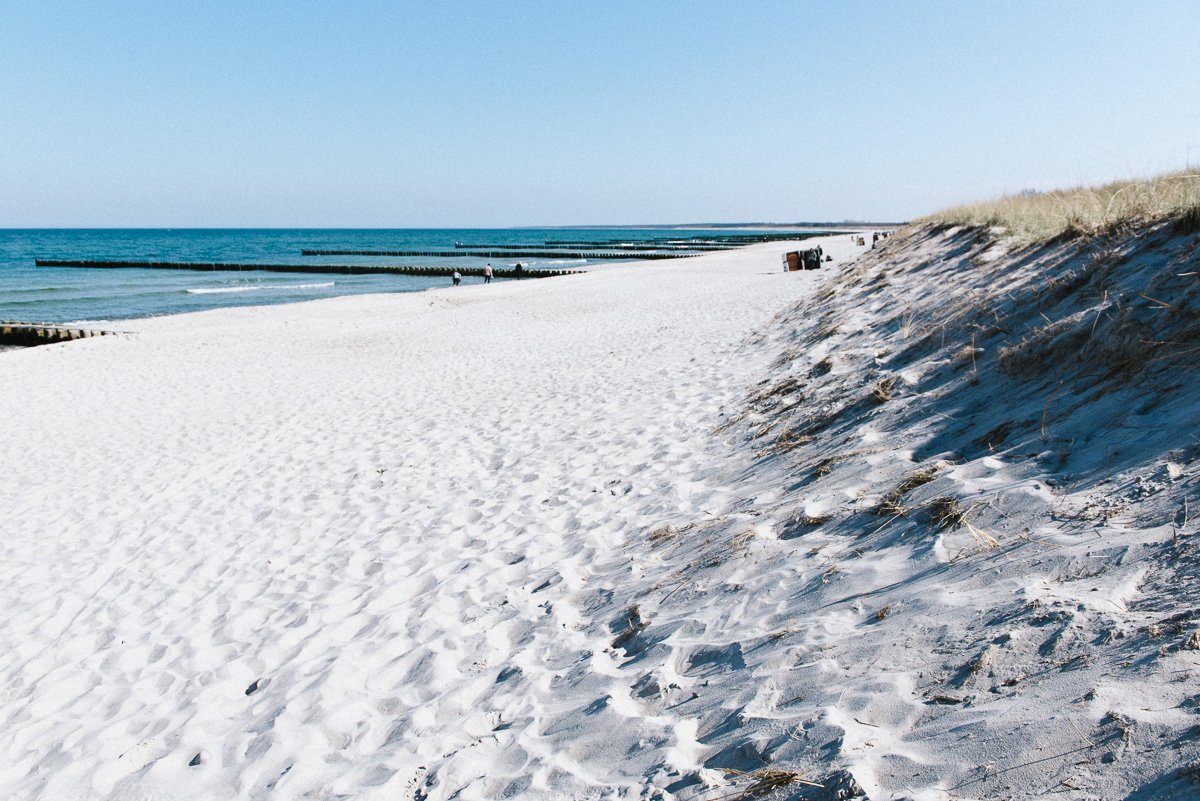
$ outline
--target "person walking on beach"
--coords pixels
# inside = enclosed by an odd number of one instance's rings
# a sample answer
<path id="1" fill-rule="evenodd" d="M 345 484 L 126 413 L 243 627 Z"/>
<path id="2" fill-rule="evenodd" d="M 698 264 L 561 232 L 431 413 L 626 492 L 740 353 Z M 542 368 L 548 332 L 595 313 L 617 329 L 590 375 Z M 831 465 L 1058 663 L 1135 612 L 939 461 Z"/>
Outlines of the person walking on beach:
<path id="1" fill-rule="evenodd" d="M 452 278 L 453 286 L 458 287 L 461 283 L 462 277 L 460 272 L 458 270 L 454 270 Z"/>
<path id="2" fill-rule="evenodd" d="M 487 284 L 491 282 L 493 275 L 493 269 L 491 264 L 487 263 L 484 268 L 483 273 L 484 279 L 484 283 Z"/>

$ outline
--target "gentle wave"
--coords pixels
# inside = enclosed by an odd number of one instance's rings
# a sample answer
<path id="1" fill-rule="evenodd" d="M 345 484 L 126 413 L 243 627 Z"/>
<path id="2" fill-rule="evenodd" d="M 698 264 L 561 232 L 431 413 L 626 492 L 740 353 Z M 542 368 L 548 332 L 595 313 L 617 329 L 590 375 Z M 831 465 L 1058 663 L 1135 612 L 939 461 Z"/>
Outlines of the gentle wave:
<path id="1" fill-rule="evenodd" d="M 298 289 L 321 288 L 334 286 L 336 282 L 324 282 L 322 283 L 294 284 L 264 284 L 244 286 L 203 288 L 191 288 L 184 290 L 188 294 L 215 294 L 267 290 L 279 290 Z"/>

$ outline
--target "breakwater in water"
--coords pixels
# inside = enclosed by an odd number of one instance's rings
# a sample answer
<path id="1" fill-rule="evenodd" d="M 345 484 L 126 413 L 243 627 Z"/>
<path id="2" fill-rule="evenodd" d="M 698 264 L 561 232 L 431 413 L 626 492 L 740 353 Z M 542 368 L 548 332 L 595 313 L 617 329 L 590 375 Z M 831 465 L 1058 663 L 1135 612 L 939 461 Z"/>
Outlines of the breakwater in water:
<path id="1" fill-rule="evenodd" d="M 26 347 L 65 342 L 91 337 L 111 335 L 115 332 L 52 324 L 21 322 L 0 322 L 0 346 L 19 347 Z"/>
<path id="2" fill-rule="evenodd" d="M 484 268 L 466 268 L 392 265 L 323 265 L 219 263 L 54 259 L 37 258 L 34 263 L 39 267 L 91 268 L 102 269 L 147 269 L 213 272 L 264 272 L 316 274 L 363 275 L 398 275 L 440 277 L 450 277 L 456 271 L 465 276 L 484 276 Z M 580 274 L 580 270 L 566 270 L 493 268 L 493 275 L 498 278 L 541 278 Z"/>
<path id="3" fill-rule="evenodd" d="M 629 253 L 595 252 L 583 252 L 571 250 L 554 251 L 542 250 L 444 250 L 430 251 L 408 250 L 341 250 L 303 249 L 302 256 L 361 256 L 467 258 L 548 258 L 590 260 L 642 260 L 688 258 L 696 254 L 668 253 L 639 253 L 633 256 Z"/>
<path id="4" fill-rule="evenodd" d="M 618 243 L 611 240 L 562 240 L 548 239 L 544 241 L 545 246 L 577 248 L 581 247 L 630 249 L 630 246 L 683 246 L 698 250 L 710 247 L 725 249 L 775 241 L 793 241 L 818 236 L 826 236 L 849 232 L 847 231 L 823 230 L 821 231 L 789 231 L 770 234 L 718 236 L 693 236 L 677 238 L 640 237 Z"/>
<path id="5" fill-rule="evenodd" d="M 701 252 L 734 249 L 738 245 L 701 245 L 695 246 L 680 244 L 620 244 L 619 251 L 629 254 L 627 258 L 642 258 L 641 253 L 661 251 L 672 252 L 686 252 L 690 255 L 697 255 Z M 577 253 L 576 246 L 564 246 L 535 244 L 482 246 L 462 243 L 455 243 L 455 250 L 471 251 L 468 255 L 477 255 L 485 250 L 502 251 L 507 255 L 513 255 L 513 251 L 521 251 L 536 252 L 538 256 L 545 256 L 547 252 L 563 251 L 563 247 L 569 247 L 572 253 Z M 587 247 L 605 247 L 607 246 L 594 244 Z M 612 248 L 611 242 L 607 247 Z"/>

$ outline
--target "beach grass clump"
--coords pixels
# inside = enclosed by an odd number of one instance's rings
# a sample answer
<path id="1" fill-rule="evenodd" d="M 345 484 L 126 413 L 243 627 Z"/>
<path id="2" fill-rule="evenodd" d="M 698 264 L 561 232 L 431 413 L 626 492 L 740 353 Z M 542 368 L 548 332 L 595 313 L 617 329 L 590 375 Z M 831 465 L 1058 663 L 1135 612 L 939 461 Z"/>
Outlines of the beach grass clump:
<path id="1" fill-rule="evenodd" d="M 1124 225 L 1175 220 L 1176 230 L 1182 233 L 1200 232 L 1200 169 L 1190 169 L 1151 178 L 1116 181 L 1097 187 L 1081 187 L 1045 192 L 1028 191 L 1004 196 L 999 199 L 949 208 L 920 219 L 916 222 L 937 225 L 962 225 L 977 228 L 1000 228 L 1007 235 L 1023 243 L 1043 242 L 1065 236 L 1091 235 L 1113 230 Z"/>
<path id="2" fill-rule="evenodd" d="M 798 429 L 790 429 L 779 434 L 774 441 L 774 452 L 785 453 L 794 450 L 812 441 L 813 436 L 803 433 Z"/>
<path id="3" fill-rule="evenodd" d="M 668 541 L 678 536 L 680 532 L 673 526 L 668 524 L 660 527 L 652 531 L 648 534 L 648 541 L 653 545 L 657 545 Z"/>
<path id="4" fill-rule="evenodd" d="M 931 499 L 927 506 L 931 521 L 940 529 L 949 530 L 958 528 L 964 521 L 966 514 L 955 498 L 948 496 L 941 496 Z"/>
<path id="5" fill-rule="evenodd" d="M 869 393 L 871 398 L 877 403 L 881 404 L 891 400 L 895 393 L 896 381 L 895 377 L 888 377 L 878 381 Z"/>
<path id="6" fill-rule="evenodd" d="M 983 353 L 982 349 L 971 344 L 962 346 L 959 350 L 954 353 L 952 357 L 955 364 L 962 365 L 971 364 L 973 368 L 977 371 L 978 361 L 978 357 Z"/>
<path id="7" fill-rule="evenodd" d="M 824 789 L 823 785 L 806 780 L 799 772 L 784 769 L 772 768 L 764 768 L 748 773 L 724 767 L 725 772 L 736 777 L 744 777 L 753 780 L 749 786 L 739 792 L 723 797 L 737 801 L 746 801 L 765 797 L 773 794 L 777 790 L 797 784 Z"/>
<path id="8" fill-rule="evenodd" d="M 1135 317 L 1128 306 L 1096 311 L 1087 310 L 1033 329 L 1014 342 L 1001 348 L 998 355 L 999 366 L 1008 375 L 1014 377 L 1034 377 L 1043 375 L 1055 365 L 1073 362 L 1086 365 L 1091 369 L 1098 369 L 1107 375 L 1127 378 L 1148 364 L 1158 342 L 1151 326 Z"/>
<path id="9" fill-rule="evenodd" d="M 936 478 L 938 471 L 936 465 L 915 471 L 908 475 L 895 487 L 883 496 L 879 503 L 873 511 L 877 515 L 891 517 L 903 516 L 909 511 L 902 503 L 904 496 L 911 491 L 932 481 Z"/>
<path id="10" fill-rule="evenodd" d="M 788 377 L 755 395 L 754 402 L 760 405 L 771 402 L 783 397 L 797 395 L 803 387 L 803 382 L 794 377 Z"/>
<path id="11" fill-rule="evenodd" d="M 1200 232 L 1200 205 L 1193 205 L 1182 213 L 1176 221 L 1175 226 L 1177 233 L 1186 234 L 1191 234 Z"/>

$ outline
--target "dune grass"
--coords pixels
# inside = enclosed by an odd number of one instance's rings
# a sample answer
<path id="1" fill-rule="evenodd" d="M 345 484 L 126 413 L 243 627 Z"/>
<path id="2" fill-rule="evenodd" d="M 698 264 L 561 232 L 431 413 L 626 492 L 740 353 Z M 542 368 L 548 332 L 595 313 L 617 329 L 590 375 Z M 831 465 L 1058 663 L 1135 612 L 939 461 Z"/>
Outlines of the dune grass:
<path id="1" fill-rule="evenodd" d="M 1117 181 L 1098 187 L 1079 187 L 1061 190 L 1003 196 L 996 200 L 950 208 L 917 220 L 924 223 L 1003 228 L 1008 236 L 1025 243 L 1040 242 L 1063 236 L 1096 234 L 1124 224 L 1154 222 L 1174 219 L 1183 231 L 1200 231 L 1200 169 L 1189 169 L 1146 179 Z"/>

